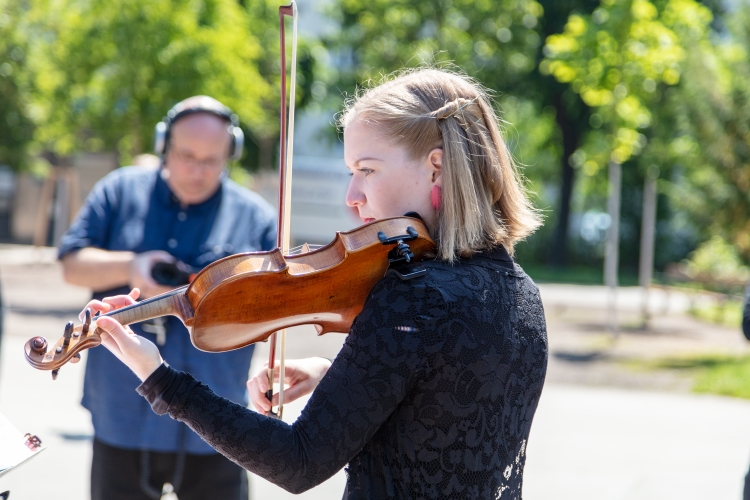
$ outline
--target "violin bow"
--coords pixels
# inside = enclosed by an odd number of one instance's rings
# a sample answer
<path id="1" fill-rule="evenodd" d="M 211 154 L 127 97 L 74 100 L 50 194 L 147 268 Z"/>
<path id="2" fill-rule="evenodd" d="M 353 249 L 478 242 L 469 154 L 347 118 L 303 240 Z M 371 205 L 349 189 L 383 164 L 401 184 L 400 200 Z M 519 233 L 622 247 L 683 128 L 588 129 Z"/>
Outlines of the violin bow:
<path id="1" fill-rule="evenodd" d="M 280 147 L 279 168 L 280 182 L 277 245 L 283 255 L 288 255 L 290 244 L 291 196 L 292 166 L 294 130 L 294 117 L 296 86 L 297 30 L 297 3 L 293 0 L 288 6 L 279 6 L 280 34 L 281 82 L 280 103 Z M 269 410 L 268 415 L 281 419 L 283 411 L 284 395 L 286 332 L 286 328 L 273 333 L 270 338 L 270 348 L 268 368 L 269 389 L 266 394 L 267 399 L 272 400 L 277 337 L 277 333 L 280 338 L 279 385 L 279 403 L 277 411 Z M 286 60 L 285 37 L 285 16 L 292 16 L 292 45 L 288 124 L 287 128 L 286 90 Z"/>

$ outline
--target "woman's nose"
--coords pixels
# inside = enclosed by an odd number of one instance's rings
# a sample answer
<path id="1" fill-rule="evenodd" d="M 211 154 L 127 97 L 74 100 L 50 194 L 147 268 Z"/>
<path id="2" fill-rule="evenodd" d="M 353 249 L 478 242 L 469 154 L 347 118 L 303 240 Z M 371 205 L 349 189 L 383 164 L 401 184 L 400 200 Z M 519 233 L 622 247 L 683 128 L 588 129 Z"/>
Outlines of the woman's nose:
<path id="1" fill-rule="evenodd" d="M 363 192 L 361 190 L 358 185 L 358 181 L 353 177 L 352 177 L 349 184 L 346 195 L 346 204 L 350 207 L 355 207 L 360 206 L 364 204 L 366 199 Z"/>

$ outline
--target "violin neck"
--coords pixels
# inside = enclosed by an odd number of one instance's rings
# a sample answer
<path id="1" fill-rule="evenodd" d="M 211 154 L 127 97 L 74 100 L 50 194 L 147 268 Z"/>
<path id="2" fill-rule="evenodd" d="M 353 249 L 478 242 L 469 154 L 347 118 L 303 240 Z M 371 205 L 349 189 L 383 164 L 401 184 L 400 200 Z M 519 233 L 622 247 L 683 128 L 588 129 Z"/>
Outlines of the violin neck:
<path id="1" fill-rule="evenodd" d="M 127 325 L 158 317 L 170 315 L 177 316 L 186 324 L 192 324 L 193 314 L 193 310 L 188 300 L 186 293 L 188 287 L 184 286 L 169 292 L 141 301 L 129 306 L 104 314 L 115 319 L 123 325 Z"/>

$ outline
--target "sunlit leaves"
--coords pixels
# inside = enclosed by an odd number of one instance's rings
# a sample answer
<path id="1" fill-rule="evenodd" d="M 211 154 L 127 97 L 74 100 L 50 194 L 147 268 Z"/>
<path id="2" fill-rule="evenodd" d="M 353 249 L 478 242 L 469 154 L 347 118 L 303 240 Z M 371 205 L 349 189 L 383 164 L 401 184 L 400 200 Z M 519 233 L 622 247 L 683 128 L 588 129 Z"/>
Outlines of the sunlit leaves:
<path id="1" fill-rule="evenodd" d="M 20 5 L 8 0 L 0 0 L 0 164 L 10 166 L 15 169 L 21 169 L 27 165 L 26 154 L 33 132 L 28 103 L 28 96 L 25 90 L 27 78 L 26 69 L 28 65 L 28 36 L 20 29 L 18 16 L 21 11 Z"/>
<path id="2" fill-rule="evenodd" d="M 482 75 L 492 75 L 497 87 L 535 69 L 534 54 L 541 41 L 534 29 L 543 13 L 541 5 L 532 0 L 475 1 L 457 0 L 450 2 L 434 0 L 424 2 L 341 0 L 328 12 L 342 23 L 343 29 L 336 39 L 337 45 L 352 47 L 356 61 L 356 74 L 348 76 L 354 81 L 363 81 L 401 67 L 446 61 L 453 61 L 469 74 L 476 75 L 486 82 Z"/>
<path id="3" fill-rule="evenodd" d="M 747 47 L 750 41 L 750 7 L 744 5 L 735 9 L 724 20 L 726 30 L 721 37 L 712 38 L 712 44 L 700 39 L 693 40 L 683 67 L 687 78 L 682 78 L 672 101 L 676 116 L 675 124 L 681 134 L 672 141 L 668 151 L 683 167 L 684 182 L 665 185 L 675 207 L 685 211 L 705 229 L 706 234 L 719 235 L 736 247 L 746 259 L 750 258 L 750 60 Z M 689 16 L 683 27 L 691 33 L 700 32 Z"/>
<path id="4" fill-rule="evenodd" d="M 605 2 L 589 16 L 571 14 L 562 34 L 549 36 L 544 49 L 546 57 L 541 63 L 540 70 L 555 77 L 560 82 L 570 84 L 587 105 L 597 110 L 597 125 L 609 130 L 611 154 L 607 161 L 624 162 L 640 152 L 645 144 L 645 138 L 637 132 L 648 127 L 652 124 L 650 108 L 659 101 L 655 92 L 659 85 L 673 86 L 679 84 L 685 53 L 684 44 L 686 36 L 706 36 L 712 16 L 706 8 L 691 0 L 669 0 L 660 12 L 655 4 L 647 0 L 629 1 Z"/>
<path id="5" fill-rule="evenodd" d="M 27 17 L 30 29 L 35 35 L 31 51 L 33 83 L 33 106 L 38 124 L 36 139 L 38 143 L 60 154 L 69 154 L 81 150 L 116 149 L 126 157 L 149 149 L 154 125 L 174 103 L 191 95 L 202 94 L 212 95 L 234 109 L 245 126 L 259 135 L 275 135 L 275 92 L 261 71 L 261 63 L 267 51 L 251 28 L 276 25 L 278 17 L 269 14 L 264 21 L 252 18 L 235 0 L 192 0 L 188 2 L 172 0 L 31 0 Z"/>

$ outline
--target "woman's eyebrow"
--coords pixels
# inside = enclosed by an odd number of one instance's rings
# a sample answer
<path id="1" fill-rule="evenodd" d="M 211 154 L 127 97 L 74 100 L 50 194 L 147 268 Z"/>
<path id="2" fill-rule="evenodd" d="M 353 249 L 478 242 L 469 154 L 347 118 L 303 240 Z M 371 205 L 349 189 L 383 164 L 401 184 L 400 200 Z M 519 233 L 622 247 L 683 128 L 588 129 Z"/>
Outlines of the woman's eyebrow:
<path id="1" fill-rule="evenodd" d="M 375 157 L 364 157 L 356 160 L 351 166 L 355 166 L 364 161 L 379 161 L 381 162 L 385 160 Z"/>

